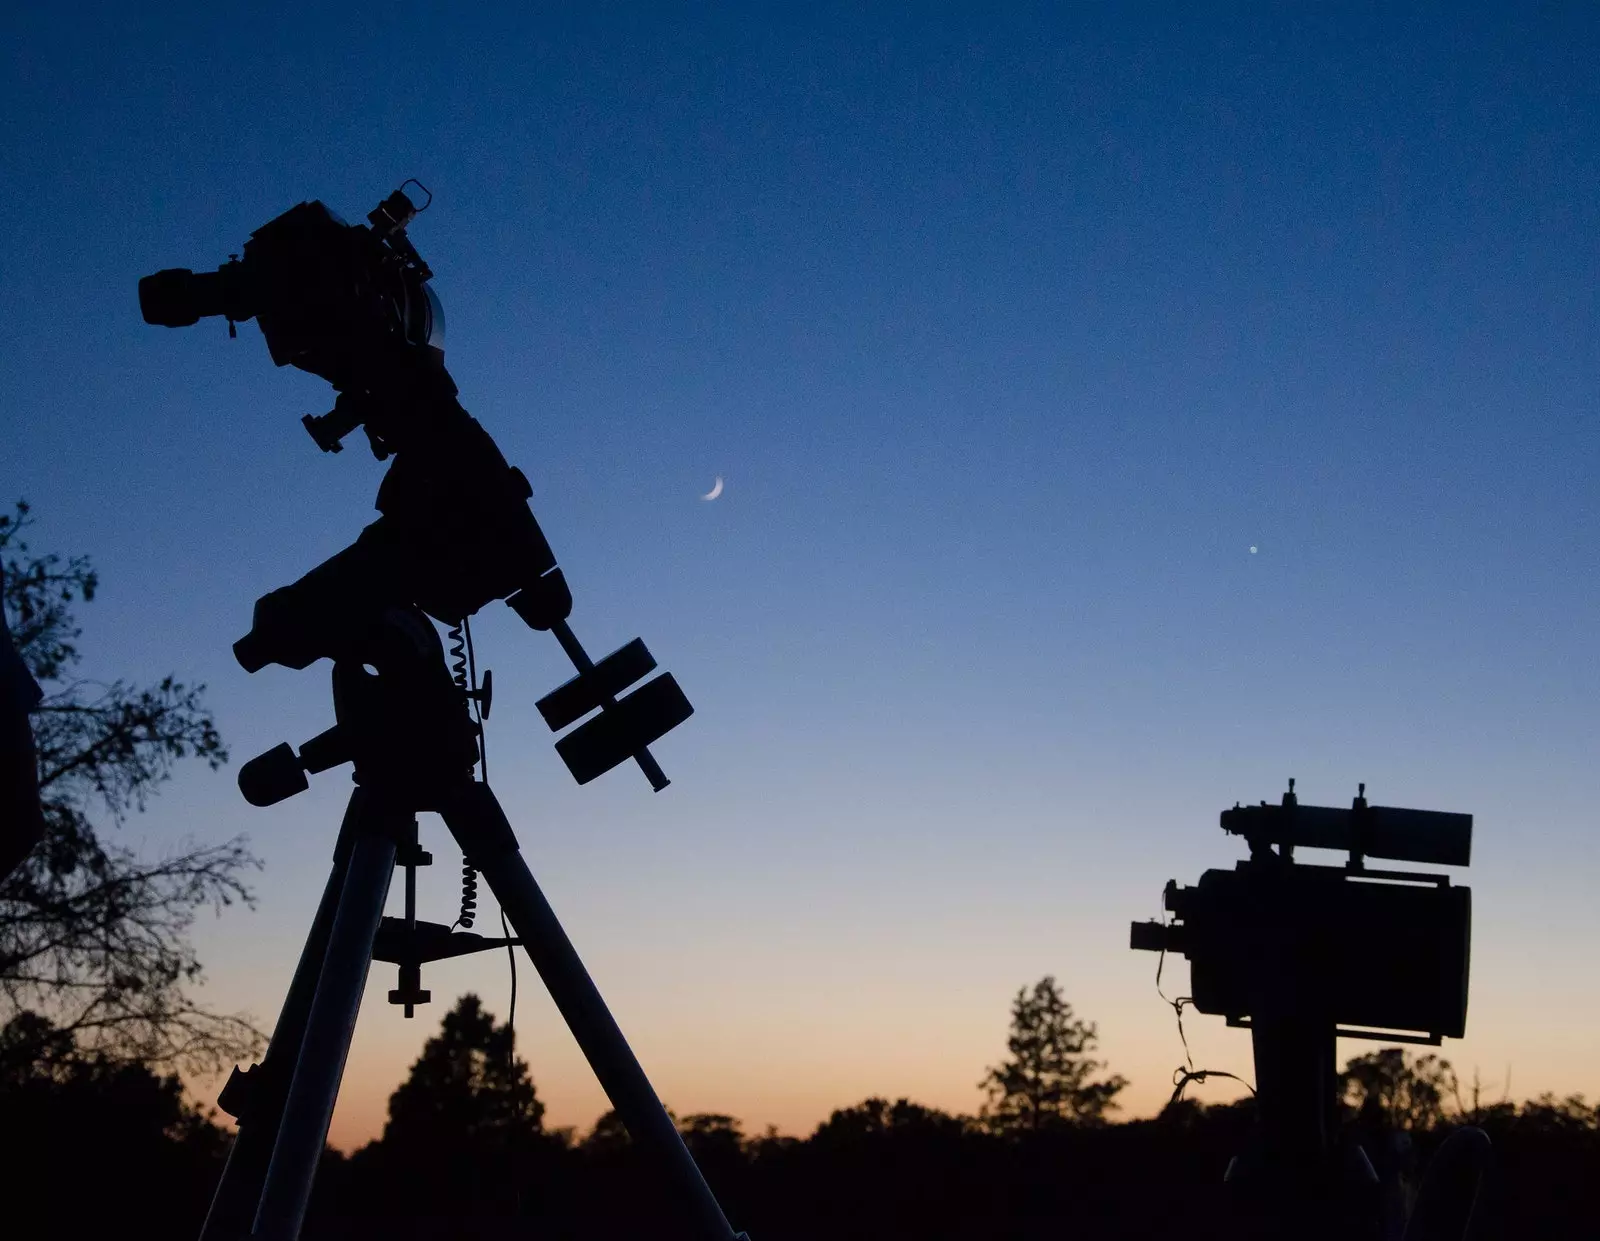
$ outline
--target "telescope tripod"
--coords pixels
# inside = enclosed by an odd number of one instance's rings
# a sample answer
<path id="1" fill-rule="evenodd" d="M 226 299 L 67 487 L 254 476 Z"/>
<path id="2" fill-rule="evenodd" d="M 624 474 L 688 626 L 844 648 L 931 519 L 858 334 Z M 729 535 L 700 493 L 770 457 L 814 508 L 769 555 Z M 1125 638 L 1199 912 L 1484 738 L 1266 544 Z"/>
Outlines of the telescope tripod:
<path id="1" fill-rule="evenodd" d="M 356 782 L 338 835 L 331 872 L 264 1059 L 246 1072 L 236 1069 L 218 1102 L 239 1121 L 236 1138 L 201 1234 L 202 1241 L 235 1241 L 246 1236 L 291 1241 L 299 1234 L 331 1119 L 371 961 L 388 960 L 400 966 L 400 984 L 388 997 L 408 1011 L 429 997 L 420 987 L 421 962 L 511 943 L 523 946 L 633 1140 L 654 1154 L 696 1235 L 710 1241 L 737 1241 L 735 1234 L 520 853 L 515 834 L 490 788 L 472 777 L 478 741 L 460 689 L 449 677 L 436 631 L 419 611 L 392 610 L 362 657 L 337 660 L 333 670 L 336 725 L 295 752 L 285 744 L 247 765 L 240 781 L 250 799 L 264 805 L 305 787 L 303 773 L 354 760 Z M 418 847 L 416 813 L 436 811 L 506 912 L 516 939 L 491 940 L 415 920 L 415 867 L 431 860 Z M 405 869 L 405 917 L 383 917 L 395 865 Z"/>

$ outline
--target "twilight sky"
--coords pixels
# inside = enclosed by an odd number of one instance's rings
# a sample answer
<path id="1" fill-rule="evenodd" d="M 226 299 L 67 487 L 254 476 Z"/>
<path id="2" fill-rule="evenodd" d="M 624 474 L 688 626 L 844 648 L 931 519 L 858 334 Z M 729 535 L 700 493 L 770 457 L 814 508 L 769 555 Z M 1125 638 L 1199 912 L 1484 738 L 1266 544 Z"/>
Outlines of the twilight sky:
<path id="1" fill-rule="evenodd" d="M 1443 1052 L 1493 1093 L 1598 1092 L 1591 946 L 1600 941 L 1595 533 L 1600 20 L 1591 6 L 1418 7 L 941 5 L 21 5 L 0 17 L 0 289 L 11 308 L 0 349 L 0 492 L 34 502 L 36 546 L 95 557 L 103 591 L 83 615 L 88 676 L 203 680 L 235 762 L 223 772 L 183 771 L 121 837 L 150 852 L 247 831 L 263 859 L 258 909 L 198 923 L 209 1001 L 272 1021 L 321 888 L 348 784 L 341 772 L 269 811 L 244 805 L 233 778 L 243 759 L 331 723 L 326 667 L 245 675 L 230 656 L 255 600 L 350 542 L 367 520 L 382 468 L 361 449 L 322 456 L 297 424 L 330 404 L 321 381 L 273 368 L 255 326 L 158 330 L 139 321 L 136 279 L 163 266 L 216 267 L 268 218 L 313 197 L 354 221 L 409 175 L 436 195 L 410 235 L 436 272 L 461 399 L 533 482 L 538 514 L 575 589 L 575 629 L 596 654 L 640 634 L 698 708 L 656 751 L 674 785 L 658 796 L 632 768 L 575 788 L 532 704 L 569 673 L 557 645 L 491 604 L 474 631 L 496 684 L 491 771 L 535 872 L 667 1104 L 798 1132 L 871 1093 L 971 1112 L 982 1072 L 1003 1053 L 1009 996 L 1049 972 L 1099 1032 L 1132 1116 L 1156 1110 L 1182 1052 L 1147 956 L 1127 950 L 1128 921 L 1156 914 L 1162 885 L 1241 856 L 1215 819 L 1233 801 L 1276 797 L 1291 774 L 1307 802 L 1344 803 L 1364 779 L 1375 802 L 1474 813 L 1474 970 L 1468 1036 Z M 429 967 L 436 1004 L 409 1023 L 382 1001 L 393 970 L 375 967 L 332 1137 L 347 1147 L 377 1133 L 386 1099 L 453 996 L 471 988 L 505 1016 L 503 954 Z M 517 1031 L 552 1123 L 588 1126 L 606 1104 L 530 967 L 522 969 Z M 1187 1023 L 1199 1064 L 1250 1074 L 1248 1036 L 1198 1014 Z M 453 917 L 456 855 L 431 818 L 423 916 Z"/>

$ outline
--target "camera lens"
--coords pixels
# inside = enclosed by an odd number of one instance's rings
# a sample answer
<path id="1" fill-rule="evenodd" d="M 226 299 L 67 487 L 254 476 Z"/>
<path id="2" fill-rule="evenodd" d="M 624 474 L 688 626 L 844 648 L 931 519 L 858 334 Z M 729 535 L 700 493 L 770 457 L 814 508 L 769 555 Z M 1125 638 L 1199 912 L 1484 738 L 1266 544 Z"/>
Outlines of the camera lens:
<path id="1" fill-rule="evenodd" d="M 189 269 L 167 269 L 141 279 L 138 287 L 141 310 L 145 323 L 180 328 L 192 325 L 202 316 L 222 313 L 221 277 L 216 274 L 197 276 Z"/>
<path id="2" fill-rule="evenodd" d="M 139 299 L 144 320 L 153 325 L 184 327 L 195 324 L 201 317 L 225 315 L 233 320 L 242 321 L 254 316 L 255 310 L 243 266 L 234 260 L 215 272 L 198 274 L 188 269 L 165 269 L 139 280 Z"/>

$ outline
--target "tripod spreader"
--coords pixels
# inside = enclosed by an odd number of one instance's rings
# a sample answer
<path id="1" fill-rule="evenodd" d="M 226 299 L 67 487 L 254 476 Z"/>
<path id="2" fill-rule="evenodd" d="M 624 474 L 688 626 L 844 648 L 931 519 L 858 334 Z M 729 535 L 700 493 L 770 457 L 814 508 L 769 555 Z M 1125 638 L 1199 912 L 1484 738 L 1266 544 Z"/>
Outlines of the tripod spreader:
<path id="1" fill-rule="evenodd" d="M 420 966 L 427 962 L 522 944 L 520 938 L 488 938 L 472 932 L 456 931 L 443 924 L 403 919 L 385 916 L 374 939 L 372 959 L 397 965 L 400 970 L 399 986 L 388 993 L 389 1003 L 404 1006 L 406 1018 L 412 1018 L 414 1006 L 429 1003 L 432 993 L 420 987 Z"/>
<path id="2" fill-rule="evenodd" d="M 389 1003 L 404 1007 L 404 1017 L 413 1018 L 415 1007 L 431 1001 L 431 993 L 421 987 L 421 965 L 427 962 L 522 944 L 520 938 L 489 938 L 466 931 L 455 931 L 454 927 L 416 919 L 416 867 L 432 865 L 432 856 L 420 847 L 415 819 L 399 829 L 395 861 L 404 870 L 404 917 L 382 917 L 373 940 L 372 959 L 395 964 L 399 967 L 398 985 L 388 993 Z"/>
<path id="3" fill-rule="evenodd" d="M 508 946 L 520 946 L 522 941 L 517 938 L 492 938 L 465 931 L 456 931 L 444 924 L 419 921 L 408 927 L 404 919 L 386 916 L 382 920 L 374 942 L 373 959 L 394 964 L 425 963 Z"/>

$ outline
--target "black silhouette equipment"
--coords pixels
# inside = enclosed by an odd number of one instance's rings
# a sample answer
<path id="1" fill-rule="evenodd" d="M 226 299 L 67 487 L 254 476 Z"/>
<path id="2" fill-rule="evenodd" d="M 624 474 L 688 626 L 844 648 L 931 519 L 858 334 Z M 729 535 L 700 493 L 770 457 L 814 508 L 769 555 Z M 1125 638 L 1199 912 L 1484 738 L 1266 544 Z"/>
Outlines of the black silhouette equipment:
<path id="1" fill-rule="evenodd" d="M 1241 1206 L 1254 1217 L 1267 1216 L 1296 1236 L 1373 1236 L 1378 1179 L 1360 1146 L 1341 1145 L 1335 1037 L 1432 1044 L 1464 1034 L 1467 1010 L 1470 936 L 1470 889 L 1452 885 L 1447 874 L 1371 869 L 1368 858 L 1464 867 L 1470 862 L 1471 815 L 1368 805 L 1363 784 L 1350 809 L 1299 804 L 1292 779 L 1280 805 L 1237 806 L 1221 813 L 1221 827 L 1247 841 L 1251 855 L 1231 870 L 1209 869 L 1192 888 L 1168 882 L 1163 900 L 1174 921 L 1132 923 L 1131 948 L 1183 954 L 1190 962 L 1192 1006 L 1252 1032 L 1258 1112 L 1257 1141 L 1229 1167 L 1228 1178 Z M 1297 847 L 1347 851 L 1343 866 L 1309 865 L 1294 860 Z"/>
<path id="2" fill-rule="evenodd" d="M 568 729 L 555 747 L 579 784 L 633 758 L 657 791 L 669 783 L 648 747 L 693 712 L 670 673 L 632 687 L 655 670 L 655 660 L 639 639 L 593 662 L 568 625 L 573 596 L 528 503 L 532 488 L 461 405 L 443 359 L 443 311 L 405 229 L 418 213 L 405 184 L 369 214 L 367 225 L 347 225 L 319 202 L 302 203 L 257 230 L 238 255 L 211 274 L 167 269 L 139 281 L 144 320 L 178 328 L 209 316 L 258 321 L 273 360 L 325 378 L 338 393 L 332 412 L 302 420 L 319 448 L 332 453 L 359 426 L 379 460 L 393 459 L 375 501 L 380 515 L 350 546 L 298 580 L 257 600 L 251 629 L 233 648 L 248 672 L 274 663 L 301 670 L 322 657 L 333 660 L 334 726 L 298 748 L 280 744 L 242 766 L 238 784 L 251 804 L 267 806 L 308 788 L 307 775 L 350 761 L 356 783 L 335 846 L 332 871 L 264 1059 L 246 1071 L 235 1070 L 219 1101 L 240 1125 L 202 1232 L 203 1241 L 253 1237 L 292 1241 L 299 1233 L 340 1083 L 371 960 L 398 964 L 400 981 L 388 997 L 409 1015 L 430 997 L 420 984 L 426 961 L 514 943 L 526 950 L 632 1138 L 655 1155 L 694 1236 L 726 1241 L 736 1236 L 528 868 L 501 806 L 475 771 L 482 760 L 482 720 L 491 712 L 492 680 L 471 662 L 469 616 L 503 598 L 531 628 L 553 632 L 576 674 L 537 704 L 552 731 Z M 467 871 L 461 925 L 470 927 L 473 891 L 480 872 L 510 919 L 515 939 L 491 939 L 416 920 L 415 868 L 432 860 L 419 848 L 416 814 L 439 813 L 463 851 Z M 395 866 L 405 870 L 405 916 L 382 915 Z M 452 663 L 447 663 L 435 619 L 450 628 Z"/>

